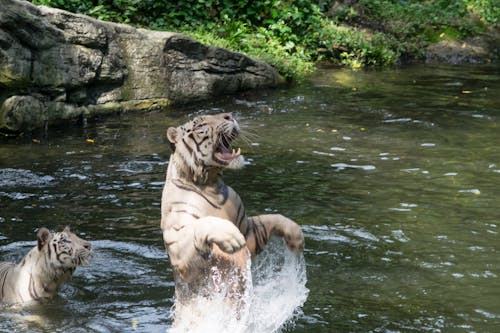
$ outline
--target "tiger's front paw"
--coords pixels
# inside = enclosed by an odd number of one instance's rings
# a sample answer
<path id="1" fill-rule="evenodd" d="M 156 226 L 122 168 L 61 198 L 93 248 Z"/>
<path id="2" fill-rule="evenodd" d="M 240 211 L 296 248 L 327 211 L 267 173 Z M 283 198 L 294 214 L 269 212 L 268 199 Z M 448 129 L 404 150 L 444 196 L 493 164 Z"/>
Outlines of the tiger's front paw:
<path id="1" fill-rule="evenodd" d="M 285 236 L 285 240 L 287 245 L 289 249 L 298 254 L 302 252 L 304 248 L 304 237 L 301 228 L 296 224 L 294 224 L 294 225 L 290 227 L 288 232 Z"/>
<path id="2" fill-rule="evenodd" d="M 283 217 L 282 223 L 280 224 L 281 230 L 277 232 L 283 237 L 289 249 L 297 254 L 301 253 L 304 248 L 304 238 L 303 233 L 301 228 L 298 224 L 291 220 L 285 217 Z"/>
<path id="3" fill-rule="evenodd" d="M 206 244 L 209 246 L 214 243 L 223 251 L 232 254 L 247 245 L 244 237 L 237 227 L 231 222 L 224 219 L 213 217 L 206 217 L 198 221 L 200 228 L 199 232 L 204 234 L 203 236 L 206 240 Z"/>

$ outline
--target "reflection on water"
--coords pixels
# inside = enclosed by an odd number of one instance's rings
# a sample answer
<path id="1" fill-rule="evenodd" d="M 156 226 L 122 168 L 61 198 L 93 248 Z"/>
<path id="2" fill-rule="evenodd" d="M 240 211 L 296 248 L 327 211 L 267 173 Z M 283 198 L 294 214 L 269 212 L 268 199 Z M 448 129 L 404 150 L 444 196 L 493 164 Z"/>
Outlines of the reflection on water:
<path id="1" fill-rule="evenodd" d="M 279 212 L 296 220 L 303 226 L 306 238 L 305 260 L 309 293 L 302 309 L 282 331 L 295 332 L 494 332 L 500 324 L 498 279 L 500 275 L 499 219 L 500 135 L 498 116 L 500 83 L 499 67 L 433 67 L 418 66 L 401 69 L 374 71 L 321 70 L 311 81 L 290 89 L 255 92 L 222 101 L 166 112 L 117 116 L 99 120 L 84 127 L 56 128 L 46 134 L 0 143 L 0 260 L 19 260 L 34 243 L 36 228 L 44 225 L 57 230 L 68 224 L 86 239 L 93 241 L 96 256 L 92 264 L 78 269 L 59 297 L 43 306 L 9 307 L 0 310 L 0 331 L 163 332 L 173 324 L 170 317 L 174 290 L 172 274 L 159 231 L 161 191 L 169 152 L 165 137 L 166 128 L 186 121 L 184 113 L 236 112 L 250 142 L 239 142 L 248 161 L 246 169 L 225 174 L 226 181 L 239 192 L 250 214 Z M 259 298 L 263 303 L 253 308 L 255 312 L 269 304 L 300 303 L 300 283 L 272 284 L 273 278 L 260 286 L 274 288 L 277 293 Z M 273 318 L 262 320 L 262 325 L 279 321 L 277 312 L 266 311 Z"/>

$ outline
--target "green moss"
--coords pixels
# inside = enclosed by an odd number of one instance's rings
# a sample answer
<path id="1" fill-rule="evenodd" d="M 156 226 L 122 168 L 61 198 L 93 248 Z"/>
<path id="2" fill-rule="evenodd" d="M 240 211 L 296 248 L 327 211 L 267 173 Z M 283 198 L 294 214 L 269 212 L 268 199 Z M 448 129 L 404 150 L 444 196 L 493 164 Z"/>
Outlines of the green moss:
<path id="1" fill-rule="evenodd" d="M 7 66 L 3 66 L 1 67 L 0 68 L 0 90 L 2 87 L 17 88 L 21 88 L 27 86 L 29 86 L 30 82 L 28 77 L 24 78 L 19 75 L 19 73 L 16 73 L 12 71 L 12 69 Z"/>
<path id="2" fill-rule="evenodd" d="M 162 109 L 170 106 L 171 102 L 170 100 L 161 98 L 157 98 L 158 99 L 135 100 L 126 101 L 121 103 L 122 109 L 126 111 L 148 111 L 156 109 Z"/>

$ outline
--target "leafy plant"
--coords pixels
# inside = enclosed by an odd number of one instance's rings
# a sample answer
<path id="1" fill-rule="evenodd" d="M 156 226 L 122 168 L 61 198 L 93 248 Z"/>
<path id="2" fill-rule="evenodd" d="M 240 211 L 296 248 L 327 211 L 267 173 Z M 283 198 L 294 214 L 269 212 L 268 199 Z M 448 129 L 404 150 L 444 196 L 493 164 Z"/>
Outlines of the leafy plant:
<path id="1" fill-rule="evenodd" d="M 268 62 L 277 68 L 286 78 L 295 79 L 302 77 L 313 70 L 315 61 L 322 60 L 358 68 L 364 66 L 392 65 L 397 63 L 403 58 L 420 58 L 425 46 L 443 39 L 459 39 L 479 34 L 485 30 L 487 26 L 496 25 L 500 22 L 500 8 L 497 4 L 498 0 L 431 0 L 427 1 L 405 0 L 266 0 L 180 0 L 176 1 L 146 0 L 32 0 L 33 3 L 56 7 L 93 16 L 100 19 L 130 24 L 140 27 L 184 32 L 204 42 L 241 52 Z"/>

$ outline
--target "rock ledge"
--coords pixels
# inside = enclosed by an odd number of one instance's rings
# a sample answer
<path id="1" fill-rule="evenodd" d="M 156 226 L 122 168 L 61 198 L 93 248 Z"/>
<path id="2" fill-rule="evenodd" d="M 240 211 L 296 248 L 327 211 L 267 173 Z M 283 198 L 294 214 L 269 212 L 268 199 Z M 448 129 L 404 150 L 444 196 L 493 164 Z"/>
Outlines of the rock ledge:
<path id="1" fill-rule="evenodd" d="M 85 16 L 42 6 L 36 6 L 26 1 L 12 0 L 2 0 L 0 15 L 0 130 L 15 131 L 29 130 L 65 120 L 114 112 L 133 110 L 149 110 L 165 106 L 209 99 L 218 96 L 243 90 L 279 85 L 283 80 L 276 70 L 267 64 L 255 61 L 243 55 L 219 48 L 206 46 L 181 34 L 137 29 L 126 25 L 104 22 Z"/>

